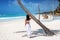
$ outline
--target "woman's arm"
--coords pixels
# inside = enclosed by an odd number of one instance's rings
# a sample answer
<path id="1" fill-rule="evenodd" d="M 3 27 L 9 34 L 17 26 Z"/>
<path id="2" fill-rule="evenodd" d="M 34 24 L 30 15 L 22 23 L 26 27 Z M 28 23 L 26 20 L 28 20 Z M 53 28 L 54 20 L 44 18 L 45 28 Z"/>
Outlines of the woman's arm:
<path id="1" fill-rule="evenodd" d="M 25 26 L 26 24 L 26 19 L 25 21 Z"/>

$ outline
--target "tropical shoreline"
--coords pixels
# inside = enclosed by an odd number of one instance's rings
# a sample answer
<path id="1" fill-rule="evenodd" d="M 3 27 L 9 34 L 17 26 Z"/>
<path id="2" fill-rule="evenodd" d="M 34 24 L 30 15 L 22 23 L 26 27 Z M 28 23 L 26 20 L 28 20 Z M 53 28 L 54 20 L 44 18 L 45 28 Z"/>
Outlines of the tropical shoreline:
<path id="1" fill-rule="evenodd" d="M 60 18 L 59 20 L 60 16 L 58 19 L 54 19 L 53 21 L 41 21 L 44 25 L 56 34 L 57 35 L 52 36 L 48 37 L 50 36 L 44 36 L 44 32 L 42 28 L 33 20 L 31 18 L 30 24 L 31 22 L 31 27 L 33 39 L 32 37 L 31 39 L 27 37 L 26 28 L 24 22 L 25 24 L 25 18 L 19 19 L 21 18 L 12 20 L 5 21 L 5 20 L 1 22 L 0 23 L 0 40 L 59 40 L 60 38 Z"/>

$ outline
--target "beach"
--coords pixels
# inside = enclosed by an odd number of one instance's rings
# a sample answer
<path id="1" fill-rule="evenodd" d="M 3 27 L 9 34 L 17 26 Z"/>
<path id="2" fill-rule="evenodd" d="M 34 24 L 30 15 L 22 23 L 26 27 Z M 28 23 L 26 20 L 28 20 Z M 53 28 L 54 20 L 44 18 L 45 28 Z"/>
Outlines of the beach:
<path id="1" fill-rule="evenodd" d="M 55 19 L 51 21 L 41 21 L 43 24 L 53 32 L 57 35 L 49 36 L 44 36 L 45 34 L 42 28 L 41 28 L 32 18 L 30 22 L 31 24 L 32 38 L 28 38 L 27 35 L 26 28 L 24 22 L 25 24 L 25 18 L 14 19 L 12 20 L 5 21 L 5 20 L 1 22 L 0 23 L 0 40 L 60 40 L 60 18 L 59 20 L 60 16 L 58 19 L 58 17 L 56 18 L 55 16 Z"/>

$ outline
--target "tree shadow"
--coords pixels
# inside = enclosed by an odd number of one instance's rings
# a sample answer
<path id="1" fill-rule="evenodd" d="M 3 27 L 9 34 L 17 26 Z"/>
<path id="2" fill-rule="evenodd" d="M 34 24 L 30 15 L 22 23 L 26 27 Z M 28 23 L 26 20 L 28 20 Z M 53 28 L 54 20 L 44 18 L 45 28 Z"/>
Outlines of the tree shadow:
<path id="1" fill-rule="evenodd" d="M 60 34 L 60 30 L 50 30 L 56 34 Z"/>
<path id="2" fill-rule="evenodd" d="M 43 36 L 47 36 L 43 29 L 37 29 L 37 31 L 33 31 L 32 35 L 36 36 L 34 37 Z M 50 30 L 56 34 L 54 35 L 60 34 L 60 30 Z"/>
<path id="3" fill-rule="evenodd" d="M 32 38 L 34 38 L 40 36 L 46 36 L 46 35 L 43 29 L 38 29 L 34 31 L 32 31 Z M 56 34 L 60 34 L 60 30 L 50 30 Z M 17 33 L 26 33 L 26 31 L 16 31 L 18 32 L 14 32 Z M 22 34 L 22 37 L 26 37 L 27 35 L 28 34 L 24 34 L 23 36 Z"/>
<path id="4" fill-rule="evenodd" d="M 16 33 L 23 33 L 27 31 L 15 31 L 17 32 L 13 32 Z"/>
<path id="5" fill-rule="evenodd" d="M 60 20 L 60 16 L 56 16 L 55 15 L 54 20 Z"/>

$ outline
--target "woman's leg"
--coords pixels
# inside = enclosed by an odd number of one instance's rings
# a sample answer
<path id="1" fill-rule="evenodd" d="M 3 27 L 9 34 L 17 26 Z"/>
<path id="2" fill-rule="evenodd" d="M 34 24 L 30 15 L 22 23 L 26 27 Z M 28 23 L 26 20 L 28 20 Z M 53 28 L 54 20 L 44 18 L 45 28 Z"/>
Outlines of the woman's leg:
<path id="1" fill-rule="evenodd" d="M 27 36 L 30 37 L 31 37 L 31 28 L 30 24 L 28 25 L 27 26 Z"/>

